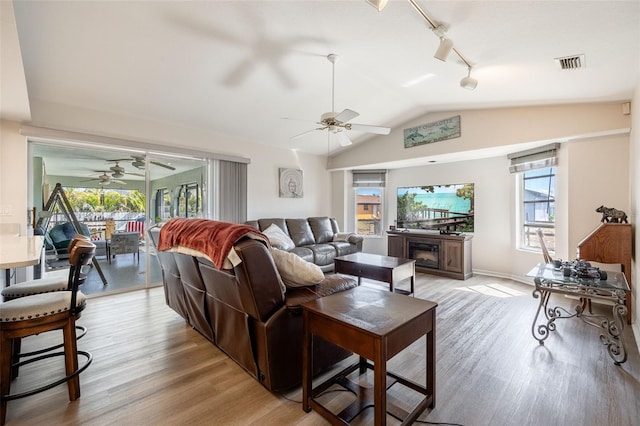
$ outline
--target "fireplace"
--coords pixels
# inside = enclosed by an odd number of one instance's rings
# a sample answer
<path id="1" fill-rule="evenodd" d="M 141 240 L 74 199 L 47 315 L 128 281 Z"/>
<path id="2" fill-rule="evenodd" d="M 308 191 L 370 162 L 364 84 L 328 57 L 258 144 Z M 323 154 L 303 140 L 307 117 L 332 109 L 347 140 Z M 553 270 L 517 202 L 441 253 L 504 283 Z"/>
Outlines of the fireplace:
<path id="1" fill-rule="evenodd" d="M 440 242 L 414 241 L 408 241 L 408 258 L 416 260 L 416 266 L 427 267 L 425 268 L 439 269 L 440 267 L 439 262 Z"/>

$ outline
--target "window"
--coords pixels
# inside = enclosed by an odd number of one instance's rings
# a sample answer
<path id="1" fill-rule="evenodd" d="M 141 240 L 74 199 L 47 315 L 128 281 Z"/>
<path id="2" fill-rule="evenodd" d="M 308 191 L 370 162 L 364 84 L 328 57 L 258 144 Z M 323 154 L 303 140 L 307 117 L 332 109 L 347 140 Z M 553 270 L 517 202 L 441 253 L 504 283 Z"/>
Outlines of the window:
<path id="1" fill-rule="evenodd" d="M 382 209 L 383 203 L 382 188 L 356 188 L 355 192 L 356 204 L 356 231 L 359 235 L 382 236 Z"/>
<path id="2" fill-rule="evenodd" d="M 540 249 L 540 243 L 535 231 L 539 228 L 542 230 L 545 244 L 550 251 L 555 251 L 555 167 L 548 167 L 525 172 L 521 175 L 522 189 L 522 248 Z"/>
<path id="3" fill-rule="evenodd" d="M 355 204 L 356 231 L 359 235 L 368 236 L 382 236 L 383 226 L 384 196 L 383 198 L 386 175 L 386 170 L 364 170 L 362 171 L 353 171 L 353 180 Z"/>
<path id="4" fill-rule="evenodd" d="M 202 196 L 198 183 L 182 184 L 176 188 L 177 196 L 176 200 L 177 204 L 177 212 L 176 216 L 185 217 L 203 217 L 202 206 Z"/>
<path id="5" fill-rule="evenodd" d="M 160 222 L 169 219 L 171 216 L 171 203 L 169 190 L 166 188 L 161 188 L 156 191 L 156 195 L 155 208 L 156 208 L 155 219 L 156 222 Z"/>

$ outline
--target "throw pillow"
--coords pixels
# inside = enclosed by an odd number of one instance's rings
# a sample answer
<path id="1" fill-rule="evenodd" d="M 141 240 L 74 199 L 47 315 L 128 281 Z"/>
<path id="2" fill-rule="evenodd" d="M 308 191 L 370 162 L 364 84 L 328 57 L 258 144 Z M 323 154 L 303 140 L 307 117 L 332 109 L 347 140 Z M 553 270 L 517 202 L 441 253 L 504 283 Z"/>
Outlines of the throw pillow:
<path id="1" fill-rule="evenodd" d="M 280 227 L 274 224 L 272 224 L 265 230 L 261 232 L 267 236 L 271 245 L 276 248 L 282 250 L 288 251 L 294 248 L 295 246 L 294 242 L 284 232 Z"/>
<path id="2" fill-rule="evenodd" d="M 324 274 L 319 266 L 306 261 L 300 257 L 293 253 L 280 250 L 276 248 L 272 248 L 271 253 L 277 268 L 284 282 L 287 287 L 300 287 L 314 285 L 320 282 L 324 279 Z"/>

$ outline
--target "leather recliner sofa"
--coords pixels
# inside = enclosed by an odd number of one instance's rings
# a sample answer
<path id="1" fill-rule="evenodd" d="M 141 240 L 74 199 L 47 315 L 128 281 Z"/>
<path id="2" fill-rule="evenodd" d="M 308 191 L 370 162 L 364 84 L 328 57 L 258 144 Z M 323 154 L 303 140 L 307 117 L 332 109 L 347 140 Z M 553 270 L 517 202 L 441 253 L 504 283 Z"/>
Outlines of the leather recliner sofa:
<path id="1" fill-rule="evenodd" d="M 307 218 L 266 218 L 244 222 L 263 232 L 274 223 L 294 242 L 295 247 L 289 251 L 312 263 L 317 264 L 324 273 L 334 271 L 334 261 L 335 257 L 341 256 L 362 251 L 363 237 L 352 233 L 341 233 L 336 219 L 327 217 L 311 217 Z"/>
<path id="2" fill-rule="evenodd" d="M 232 269 L 218 269 L 208 258 L 168 251 L 157 251 L 162 271 L 166 303 L 179 314 L 194 328 L 223 351 L 270 391 L 281 391 L 300 385 L 302 378 L 302 332 L 303 322 L 301 304 L 314 299 L 356 287 L 357 283 L 353 277 L 330 273 L 320 283 L 305 287 L 289 288 L 283 292 L 279 273 L 269 249 L 264 242 L 245 237 L 233 245 L 241 262 Z M 315 337 L 313 343 L 314 374 L 323 371 L 350 355 L 348 351 Z M 154 244 L 157 248 L 160 229 L 156 227 L 148 230 Z"/>

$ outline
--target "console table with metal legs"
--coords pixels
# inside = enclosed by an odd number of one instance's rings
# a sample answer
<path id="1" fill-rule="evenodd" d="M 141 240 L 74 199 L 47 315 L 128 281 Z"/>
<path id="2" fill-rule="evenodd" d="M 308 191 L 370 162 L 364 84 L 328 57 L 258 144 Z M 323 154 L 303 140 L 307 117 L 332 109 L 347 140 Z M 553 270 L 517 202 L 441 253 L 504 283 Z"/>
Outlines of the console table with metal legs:
<path id="1" fill-rule="evenodd" d="M 617 366 L 624 363 L 627 357 L 623 333 L 626 315 L 628 311 L 625 304 L 626 294 L 630 289 L 623 273 L 607 271 L 607 280 L 601 280 L 590 278 L 579 278 L 572 276 L 564 276 L 562 268 L 555 268 L 553 264 L 544 264 L 540 263 L 526 275 L 534 279 L 535 287 L 533 297 L 540 300 L 532 325 L 532 335 L 542 346 L 552 331 L 556 331 L 556 320 L 575 317 L 594 327 L 601 329 L 600 340 L 602 344 L 606 346 L 609 354 Z M 585 312 L 585 300 L 596 300 L 606 301 L 613 304 L 611 317 L 600 314 L 593 314 Z M 574 313 L 561 306 L 549 307 L 551 294 L 559 294 L 576 297 L 580 299 L 574 308 Z"/>

